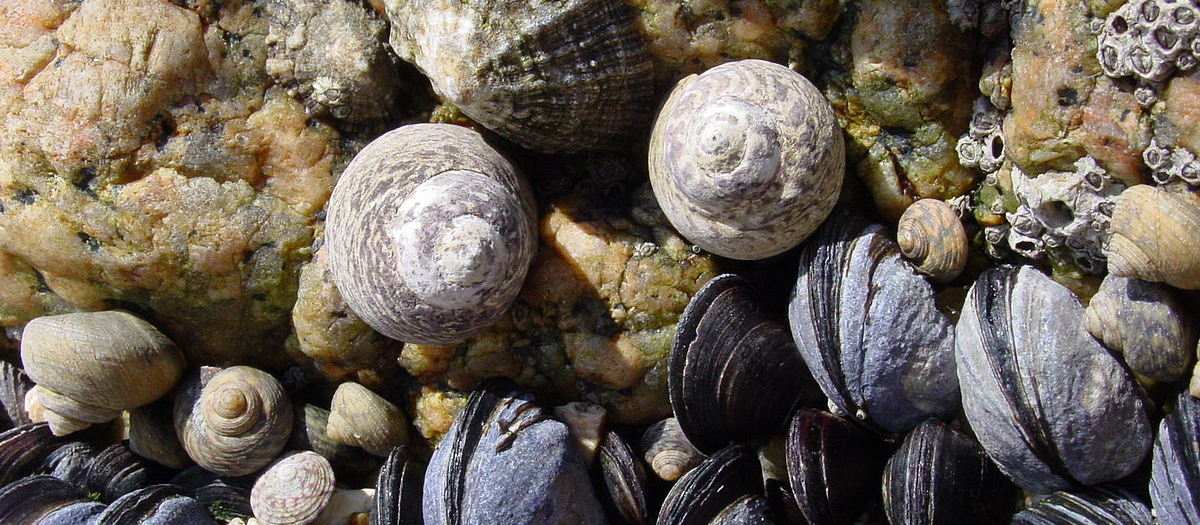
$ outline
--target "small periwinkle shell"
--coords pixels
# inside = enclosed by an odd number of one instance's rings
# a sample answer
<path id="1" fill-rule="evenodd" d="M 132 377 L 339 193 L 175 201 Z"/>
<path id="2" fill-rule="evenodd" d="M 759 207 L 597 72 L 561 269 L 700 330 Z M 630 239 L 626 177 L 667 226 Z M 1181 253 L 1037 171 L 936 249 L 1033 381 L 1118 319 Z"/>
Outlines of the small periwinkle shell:
<path id="1" fill-rule="evenodd" d="M 1022 511 L 1012 518 L 1011 525 L 1152 525 L 1156 523 L 1148 507 L 1132 495 L 1119 489 L 1103 487 L 1097 487 L 1069 492 L 1057 492 Z M 1164 521 L 1163 525 L 1175 525 L 1169 521 Z"/>
<path id="2" fill-rule="evenodd" d="M 334 490 L 334 474 L 328 460 L 313 451 L 291 453 L 281 457 L 264 469 L 251 490 L 250 502 L 255 518 L 265 525 L 305 525 L 314 521 L 329 502 Z"/>
<path id="3" fill-rule="evenodd" d="M 702 461 L 706 457 L 692 445 L 683 433 L 676 418 L 670 417 L 659 421 L 648 427 L 643 436 L 641 443 L 644 459 L 656 476 L 665 481 L 673 482 Z"/>
<path id="4" fill-rule="evenodd" d="M 1150 489 L 1150 497 L 1159 519 L 1163 525 L 1200 525 L 1200 452 L 1197 445 L 1200 441 L 1200 400 L 1184 392 L 1177 397 L 1174 408 L 1161 422 L 1153 450 Z"/>
<path id="5" fill-rule="evenodd" d="M 390 42 L 397 55 L 417 66 L 429 78 L 434 90 L 468 117 L 522 146 L 546 153 L 570 153 L 618 149 L 644 130 L 653 102 L 652 63 L 643 40 L 634 27 L 632 14 L 621 0 L 502 1 L 420 0 L 383 0 L 392 27 Z"/>
<path id="6" fill-rule="evenodd" d="M 1069 290 L 1031 267 L 1002 266 L 985 271 L 971 288 L 957 326 L 956 351 L 965 414 L 980 443 L 1002 472 L 1024 489 L 1042 494 L 1079 484 L 1097 484 L 1122 478 L 1139 465 L 1150 448 L 1152 436 L 1145 402 L 1136 383 L 1120 363 L 1085 332 L 1082 326 L 1083 308 Z"/>
<path id="7" fill-rule="evenodd" d="M 329 460 L 339 481 L 352 485 L 366 482 L 365 475 L 378 467 L 377 457 L 360 448 L 344 444 L 331 439 L 327 432 L 330 411 L 318 406 L 306 403 L 302 405 L 293 405 L 293 429 L 286 449 L 299 451 L 312 450 Z"/>
<path id="8" fill-rule="evenodd" d="M 657 521 L 657 525 L 706 525 L 726 509 L 748 495 L 762 492 L 762 475 L 758 460 L 751 449 L 743 445 L 729 445 L 710 456 L 698 466 L 684 475 L 672 486 L 663 503 Z"/>
<path id="9" fill-rule="evenodd" d="M 763 301 L 744 279 L 732 274 L 723 274 L 707 282 L 690 301 L 676 327 L 676 335 L 668 359 L 668 393 L 679 425 L 689 442 L 702 452 L 711 453 L 732 442 L 747 442 L 763 438 L 784 427 L 791 412 L 815 391 L 806 368 L 786 327 L 771 315 Z"/>
<path id="10" fill-rule="evenodd" d="M 331 439 L 344 444 L 360 447 L 374 455 L 386 456 L 394 447 L 408 443 L 407 419 L 403 412 L 395 405 L 356 382 L 347 382 L 339 385 L 333 397 L 326 431 Z"/>
<path id="11" fill-rule="evenodd" d="M 711 253 L 735 259 L 761 259 L 784 252 L 802 242 L 823 222 L 834 206 L 844 177 L 844 141 L 832 108 L 817 88 L 799 73 L 777 64 L 759 60 L 745 60 L 726 63 L 680 81 L 661 110 L 650 138 L 649 169 L 655 196 L 672 225 L 687 239 Z"/>
<path id="12" fill-rule="evenodd" d="M 788 475 L 795 501 L 806 522 L 830 525 L 847 525 L 855 522 L 864 511 L 872 493 L 877 490 L 882 460 L 874 451 L 880 446 L 856 426 L 841 418 L 816 409 L 805 409 L 796 412 L 789 426 L 785 453 Z"/>
<path id="13" fill-rule="evenodd" d="M 41 388 L 28 395 L 45 410 L 45 417 L 56 435 L 63 435 L 116 418 L 122 411 L 145 405 L 168 393 L 181 376 L 185 364 L 183 355 L 173 343 L 147 322 L 127 312 L 105 311 L 66 314 L 36 318 L 27 324 L 22 335 L 21 356 L 26 372 Z"/>
<path id="14" fill-rule="evenodd" d="M 602 507 L 592 487 L 582 460 L 565 425 L 551 418 L 526 395 L 517 393 L 510 380 L 492 379 L 483 382 L 471 395 L 467 403 L 434 451 L 424 481 L 423 512 L 426 525 L 465 525 L 479 523 L 503 523 L 507 525 L 598 525 L 606 523 Z"/>
<path id="15" fill-rule="evenodd" d="M 1190 373 L 1194 358 L 1197 336 L 1194 324 L 1187 310 L 1169 286 L 1163 284 L 1120 277 L 1110 273 L 1104 279 L 1098 291 L 1092 298 L 1085 312 L 1084 323 L 1088 332 L 1108 348 L 1121 353 L 1131 370 L 1156 381 L 1171 382 L 1182 379 Z"/>
<path id="16" fill-rule="evenodd" d="M 1017 493 L 1015 487 L 1004 477 L 974 440 L 939 420 L 927 420 L 907 435 L 900 448 L 888 462 L 883 475 L 883 503 L 891 525 L 932 525 L 970 522 L 982 525 L 1008 525 Z"/>
<path id="17" fill-rule="evenodd" d="M 582 402 L 572 402 L 554 408 L 554 414 L 556 418 L 566 424 L 580 451 L 582 456 L 589 467 L 594 463 L 598 448 L 604 440 L 607 409 L 598 404 Z"/>
<path id="18" fill-rule="evenodd" d="M 228 476 L 241 476 L 257 471 L 273 460 L 283 449 L 288 440 L 292 425 L 292 407 L 281 384 L 271 374 L 246 366 L 235 366 L 220 370 L 205 366 L 177 391 L 174 410 L 175 429 L 188 455 L 199 465 L 213 472 Z"/>
<path id="19" fill-rule="evenodd" d="M 1190 191 L 1173 192 L 1158 186 L 1138 185 L 1129 188 L 1118 196 L 1110 224 L 1111 237 L 1103 251 L 1107 258 L 1109 272 L 1124 277 L 1164 283 L 1178 288 L 1192 290 L 1200 289 L 1200 195 Z"/>
<path id="20" fill-rule="evenodd" d="M 333 281 L 352 310 L 374 329 L 391 338 L 411 343 L 445 346 L 454 344 L 488 327 L 511 305 L 520 289 L 536 249 L 534 204 L 530 188 L 511 163 L 485 143 L 477 132 L 447 124 L 416 124 L 395 129 L 367 145 L 346 168 L 334 189 L 327 208 L 326 251 Z"/>
<path id="21" fill-rule="evenodd" d="M 963 226 L 956 213 L 945 202 L 935 199 L 920 199 L 909 206 L 901 217 L 897 226 L 897 243 L 903 255 L 913 262 L 918 271 L 928 276 L 935 282 L 951 282 L 960 275 L 966 264 L 969 247 L 969 243 Z"/>
<path id="22" fill-rule="evenodd" d="M 837 409 L 875 429 L 895 434 L 903 433 L 929 417 L 949 418 L 958 411 L 959 397 L 954 358 L 954 330 L 950 320 L 939 310 L 933 288 L 901 255 L 898 248 L 881 226 L 869 224 L 851 214 L 836 212 L 801 251 L 798 277 L 789 304 L 789 319 L 794 340 L 821 389 Z"/>

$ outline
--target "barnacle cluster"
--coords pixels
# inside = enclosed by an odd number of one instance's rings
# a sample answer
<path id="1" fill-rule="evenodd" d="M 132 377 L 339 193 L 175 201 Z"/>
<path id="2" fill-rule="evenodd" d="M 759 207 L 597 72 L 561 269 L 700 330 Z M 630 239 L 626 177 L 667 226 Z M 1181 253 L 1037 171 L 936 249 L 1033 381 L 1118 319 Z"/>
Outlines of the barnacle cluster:
<path id="1" fill-rule="evenodd" d="M 1196 66 L 1200 52 L 1200 43 L 1195 37 L 1200 25 L 1200 10 L 1189 0 L 1133 0 L 1108 15 L 1100 30 L 1097 57 L 1106 74 L 1112 77 L 1134 76 L 1146 82 L 1161 82 L 1176 70 L 1189 70 Z"/>

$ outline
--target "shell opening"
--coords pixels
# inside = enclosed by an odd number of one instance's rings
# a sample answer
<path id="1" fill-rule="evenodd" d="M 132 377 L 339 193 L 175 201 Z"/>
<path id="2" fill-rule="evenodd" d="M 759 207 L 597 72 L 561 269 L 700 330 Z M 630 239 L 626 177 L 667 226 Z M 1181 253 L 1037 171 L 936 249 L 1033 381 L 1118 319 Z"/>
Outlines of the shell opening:
<path id="1" fill-rule="evenodd" d="M 258 424 L 262 417 L 262 401 L 251 385 L 243 381 L 233 381 L 218 385 L 212 388 L 206 388 L 201 395 L 201 407 L 206 425 L 219 434 L 226 436 L 237 436 L 245 433 Z"/>

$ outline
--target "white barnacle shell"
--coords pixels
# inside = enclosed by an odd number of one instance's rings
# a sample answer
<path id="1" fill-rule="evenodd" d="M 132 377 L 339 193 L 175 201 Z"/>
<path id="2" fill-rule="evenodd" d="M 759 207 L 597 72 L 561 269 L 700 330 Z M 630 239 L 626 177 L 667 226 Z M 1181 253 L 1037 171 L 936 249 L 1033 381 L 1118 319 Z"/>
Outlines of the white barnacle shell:
<path id="1" fill-rule="evenodd" d="M 534 203 L 528 184 L 507 159 L 487 145 L 477 132 L 448 124 L 417 124 L 399 128 L 376 139 L 358 154 L 343 173 L 328 203 L 325 246 L 334 282 L 352 310 L 374 329 L 391 338 L 407 342 L 445 346 L 458 342 L 490 326 L 514 301 L 536 251 Z"/>
<path id="2" fill-rule="evenodd" d="M 293 415 L 291 404 L 281 384 L 268 373 L 246 366 L 235 366 L 221 370 L 211 367 L 203 367 L 184 384 L 176 394 L 174 410 L 174 426 L 181 443 L 188 454 L 198 464 L 209 471 L 226 476 L 240 476 L 258 471 L 281 453 L 291 434 Z"/>
<path id="3" fill-rule="evenodd" d="M 736 259 L 762 259 L 782 252 L 802 242 L 822 223 L 835 204 L 844 177 L 844 143 L 831 106 L 807 78 L 785 67 L 758 59 L 727 63 L 679 82 L 660 112 L 651 137 L 649 168 L 655 195 L 669 220 L 684 237 L 714 254 Z"/>
<path id="4" fill-rule="evenodd" d="M 313 522 L 327 506 L 334 491 L 334 474 L 328 460 L 313 451 L 291 453 L 280 458 L 265 469 L 256 481 L 251 491 L 250 499 L 255 518 L 265 525 L 305 525 Z"/>
<path id="5" fill-rule="evenodd" d="M 107 311 L 103 312 L 74 313 L 36 318 L 27 324 L 22 335 L 21 356 L 26 373 L 39 385 L 26 394 L 26 405 L 39 407 L 55 435 L 65 435 L 94 424 L 110 421 L 124 411 L 145 405 L 166 394 L 181 376 L 185 363 L 183 355 L 171 341 L 147 322 L 127 312 Z"/>

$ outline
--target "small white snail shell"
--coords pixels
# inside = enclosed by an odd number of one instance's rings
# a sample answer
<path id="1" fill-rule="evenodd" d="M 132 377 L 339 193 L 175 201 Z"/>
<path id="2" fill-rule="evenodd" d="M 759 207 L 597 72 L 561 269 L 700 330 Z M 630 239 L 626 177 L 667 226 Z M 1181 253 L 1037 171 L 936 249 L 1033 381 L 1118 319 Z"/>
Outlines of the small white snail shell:
<path id="1" fill-rule="evenodd" d="M 189 379 L 176 395 L 174 410 L 175 431 L 188 454 L 197 464 L 210 471 L 224 476 L 239 476 L 256 472 L 277 456 L 287 443 L 292 428 L 293 410 L 282 386 L 271 374 L 246 366 L 235 366 L 218 371 L 211 367 L 204 367 Z"/>
<path id="2" fill-rule="evenodd" d="M 704 460 L 704 455 L 691 444 L 683 433 L 676 418 L 672 417 L 660 421 L 650 426 L 643 435 L 641 444 L 644 451 L 644 459 L 656 476 L 665 481 L 673 482 Z"/>
<path id="3" fill-rule="evenodd" d="M 927 275 L 935 282 L 950 282 L 960 275 L 966 264 L 969 247 L 969 242 L 961 222 L 955 213 L 945 202 L 935 199 L 921 199 L 909 206 L 900 219 L 897 228 L 897 241 L 903 255 L 912 261 L 920 272 Z"/>
<path id="4" fill-rule="evenodd" d="M 147 404 L 166 394 L 181 376 L 185 363 L 183 355 L 171 341 L 147 322 L 127 312 L 106 311 L 68 314 L 36 318 L 27 324 L 22 335 L 21 356 L 26 373 L 39 385 L 26 394 L 26 406 L 40 410 L 54 433 L 61 436 L 94 424 L 110 421 L 124 411 Z"/>
<path id="5" fill-rule="evenodd" d="M 1109 271 L 1118 276 L 1165 283 L 1178 288 L 1193 290 L 1200 289 L 1200 197 L 1194 192 L 1183 190 L 1176 192 L 1149 185 L 1137 185 L 1127 189 L 1117 197 L 1111 225 L 1111 237 L 1104 249 Z"/>
<path id="6" fill-rule="evenodd" d="M 386 457 L 393 448 L 408 442 L 407 419 L 403 412 L 393 404 L 360 384 L 349 382 L 339 385 L 333 397 L 326 431 L 331 440 L 351 446 L 357 446 L 374 455 Z"/>
<path id="7" fill-rule="evenodd" d="M 830 104 L 805 77 L 785 67 L 761 60 L 744 60 L 724 64 L 679 82 L 660 112 L 651 137 L 649 167 L 654 193 L 668 219 L 684 237 L 709 252 L 734 259 L 760 259 L 781 253 L 805 240 L 833 210 L 842 183 L 845 162 L 843 137 Z"/>
<path id="8" fill-rule="evenodd" d="M 514 301 L 536 251 L 534 204 L 530 188 L 511 163 L 485 143 L 477 132 L 448 124 L 419 124 L 401 127 L 376 139 L 359 153 L 342 174 L 329 201 L 326 228 L 326 246 L 333 281 L 352 310 L 379 333 L 404 342 L 448 346 L 481 331 L 494 322 Z"/>
<path id="9" fill-rule="evenodd" d="M 254 517 L 265 525 L 306 525 L 313 522 L 327 506 L 334 491 L 334 474 L 328 460 L 313 451 L 291 453 L 281 457 L 265 469 L 257 479 L 251 491 L 250 500 Z"/>

